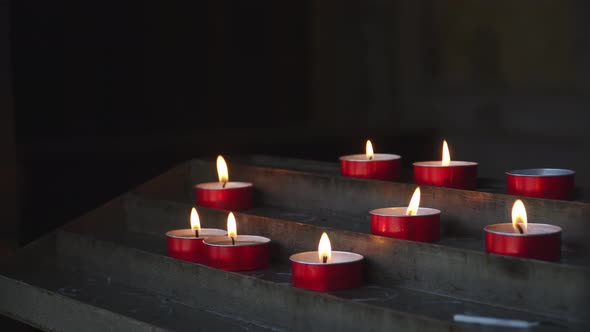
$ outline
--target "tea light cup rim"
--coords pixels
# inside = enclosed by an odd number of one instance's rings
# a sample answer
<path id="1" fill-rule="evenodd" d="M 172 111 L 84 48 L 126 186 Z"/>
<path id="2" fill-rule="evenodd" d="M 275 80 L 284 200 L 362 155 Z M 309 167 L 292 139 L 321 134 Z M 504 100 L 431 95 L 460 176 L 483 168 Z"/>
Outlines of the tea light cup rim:
<path id="1" fill-rule="evenodd" d="M 203 240 L 203 243 L 210 246 L 219 247 L 235 247 L 252 246 L 265 245 L 271 242 L 271 239 L 262 236 L 250 235 L 238 235 L 236 239 L 236 245 L 227 244 L 223 244 L 212 242 L 217 240 L 222 241 L 229 241 L 229 237 L 227 236 L 214 236 L 208 237 Z M 251 241 L 256 243 L 239 244 L 239 241 Z"/>
<path id="2" fill-rule="evenodd" d="M 440 168 L 457 167 L 472 167 L 480 165 L 478 164 L 480 163 L 469 161 L 455 160 L 451 160 L 449 165 L 442 165 L 442 161 L 440 160 L 432 160 L 430 161 L 419 161 L 415 162 L 412 164 L 413 166 L 426 167 Z"/>
<path id="3" fill-rule="evenodd" d="M 386 161 L 397 160 L 401 159 L 401 156 L 396 154 L 382 153 L 374 153 L 374 159 L 370 159 L 366 158 L 366 154 L 353 154 L 341 156 L 340 155 L 339 160 L 343 161 L 356 162 L 371 162 Z M 376 161 L 375 156 L 376 157 L 383 158 L 377 160 Z M 358 158 L 359 159 L 354 159 L 354 158 Z M 363 156 L 365 157 L 363 160 Z"/>
<path id="4" fill-rule="evenodd" d="M 351 252 L 343 251 L 332 251 L 332 256 L 337 255 L 343 255 L 348 256 L 352 259 L 350 261 L 336 262 L 331 262 L 325 263 L 319 262 L 318 251 L 305 251 L 307 252 L 302 252 L 294 254 L 289 257 L 290 261 L 301 264 L 312 265 L 326 266 L 331 265 L 335 265 L 348 264 L 358 262 L 364 259 L 363 255 Z M 318 261 L 316 262 L 305 261 L 298 257 L 304 255 L 315 255 L 315 257 L 318 257 Z"/>
<path id="5" fill-rule="evenodd" d="M 166 232 L 166 236 L 168 237 L 181 239 L 194 240 L 200 239 L 201 240 L 207 237 L 218 236 L 223 236 L 227 234 L 225 230 L 213 228 L 203 228 L 202 227 L 201 232 L 206 231 L 214 231 L 212 232 L 217 233 L 219 234 L 211 235 L 201 235 L 201 233 L 199 237 L 194 236 L 194 230 L 190 229 L 179 229 L 171 230 Z M 184 232 L 188 233 L 186 237 L 180 234 L 174 234 L 177 233 L 182 233 L 180 232 Z M 188 235 L 192 232 L 192 236 Z"/>
<path id="6" fill-rule="evenodd" d="M 379 216 L 388 217 L 404 217 L 411 218 L 429 216 L 440 215 L 442 211 L 434 208 L 424 207 L 419 207 L 417 215 L 396 214 L 388 214 L 380 211 L 390 209 L 394 209 L 407 210 L 407 207 L 403 207 L 387 207 L 374 209 L 369 211 L 370 214 Z M 424 212 L 427 214 L 420 214 L 420 212 Z"/>
<path id="7" fill-rule="evenodd" d="M 532 168 L 530 169 L 525 169 L 513 170 L 505 172 L 505 174 L 518 177 L 555 177 L 575 175 L 575 171 L 569 169 L 553 168 Z M 543 173 L 547 172 L 547 174 Z"/>
<path id="8" fill-rule="evenodd" d="M 530 237 L 545 236 L 562 233 L 562 228 L 558 226 L 550 224 L 540 223 L 529 223 L 528 225 L 529 227 L 534 225 L 539 226 L 546 226 L 554 230 L 544 233 L 526 233 L 522 234 L 518 233 L 510 233 L 493 229 L 491 228 L 498 227 L 501 225 L 511 225 L 511 223 L 497 223 L 488 225 L 483 228 L 485 232 L 491 233 L 499 235 L 507 236 Z"/>
<path id="9" fill-rule="evenodd" d="M 224 188 L 215 187 L 214 184 L 220 185 L 220 182 L 215 182 L 211 181 L 213 182 L 209 182 L 199 183 L 195 185 L 194 184 L 194 188 L 201 190 L 225 190 L 238 189 L 250 187 L 253 187 L 253 183 L 248 182 L 232 181 L 228 181 L 226 187 Z"/>

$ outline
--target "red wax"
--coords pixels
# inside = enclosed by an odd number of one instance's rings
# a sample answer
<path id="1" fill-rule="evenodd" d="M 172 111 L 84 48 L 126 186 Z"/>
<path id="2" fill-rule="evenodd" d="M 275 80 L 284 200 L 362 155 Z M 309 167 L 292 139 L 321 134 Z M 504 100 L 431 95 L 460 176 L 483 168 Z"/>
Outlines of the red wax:
<path id="1" fill-rule="evenodd" d="M 412 216 L 406 215 L 407 207 L 393 207 L 389 208 L 383 208 L 370 211 L 371 219 L 371 233 L 377 235 L 407 240 L 423 242 L 431 242 L 439 240 L 440 236 L 440 210 L 428 208 L 419 208 L 417 214 Z"/>
<path id="2" fill-rule="evenodd" d="M 210 183 L 203 183 L 195 186 L 195 193 L 196 205 L 211 208 L 229 210 L 242 210 L 251 208 L 253 204 L 253 187 L 252 183 L 236 182 L 227 182 L 224 188 L 221 182 L 212 182 Z"/>
<path id="3" fill-rule="evenodd" d="M 370 161 L 365 154 L 357 154 L 357 155 L 340 156 L 341 171 L 341 175 L 350 177 L 370 179 L 381 180 L 395 181 L 400 178 L 401 158 L 399 155 L 391 154 L 374 154 L 374 158 Z"/>
<path id="4" fill-rule="evenodd" d="M 320 262 L 317 250 L 316 251 L 295 254 L 290 257 L 292 269 L 292 283 L 295 287 L 318 291 L 329 291 L 361 287 L 362 277 L 363 256 L 355 253 L 336 251 L 332 251 L 330 260 L 326 263 Z"/>
<path id="5" fill-rule="evenodd" d="M 450 188 L 472 190 L 476 189 L 477 183 L 477 163 L 461 161 L 451 161 L 449 166 L 443 166 L 441 161 L 429 161 L 425 162 L 418 162 L 414 163 L 414 182 L 419 185 L 446 187 Z"/>
<path id="6" fill-rule="evenodd" d="M 203 239 L 208 236 L 221 236 L 226 234 L 226 230 L 203 228 L 199 233 L 199 237 L 196 237 L 193 229 L 183 229 L 173 230 L 166 233 L 167 241 L 168 255 L 171 257 L 182 260 L 198 263 L 206 263 L 206 252 L 203 243 Z"/>
<path id="7" fill-rule="evenodd" d="M 497 224 L 489 225 L 484 228 L 486 236 L 486 249 L 489 253 L 551 261 L 558 261 L 560 258 L 561 236 L 561 228 L 557 226 L 545 224 L 529 223 L 527 229 L 524 234 L 520 234 L 518 231 L 514 230 L 512 224 L 507 223 Z"/>
<path id="8" fill-rule="evenodd" d="M 526 169 L 524 170 L 518 170 L 507 172 L 507 194 L 550 199 L 571 200 L 574 198 L 574 179 L 575 171 L 564 169 Z"/>
<path id="9" fill-rule="evenodd" d="M 203 242 L 207 248 L 207 264 L 212 267 L 228 271 L 240 271 L 261 269 L 267 267 L 270 259 L 270 239 L 260 236 L 240 235 L 236 237 L 235 245 L 232 245 L 231 239 L 226 236 L 210 237 L 205 239 Z"/>

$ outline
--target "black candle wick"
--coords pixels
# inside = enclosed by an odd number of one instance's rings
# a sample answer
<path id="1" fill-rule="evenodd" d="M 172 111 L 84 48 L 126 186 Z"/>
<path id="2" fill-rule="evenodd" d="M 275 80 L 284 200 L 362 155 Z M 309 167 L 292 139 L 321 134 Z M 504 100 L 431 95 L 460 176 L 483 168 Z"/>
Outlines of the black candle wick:
<path id="1" fill-rule="evenodd" d="M 222 182 L 222 188 L 226 188 L 225 187 L 227 183 L 228 182 Z"/>
<path id="2" fill-rule="evenodd" d="M 328 257 L 329 256 L 325 255 L 321 257 L 323 258 L 322 259 L 323 263 L 327 263 Z"/>
<path id="3" fill-rule="evenodd" d="M 521 224 L 517 224 L 516 226 L 520 234 L 524 234 L 523 228 L 519 225 Z"/>
<path id="4" fill-rule="evenodd" d="M 199 230 L 197 229 L 194 230 L 195 234 L 195 238 L 196 236 L 198 239 L 199 235 Z"/>
<path id="5" fill-rule="evenodd" d="M 232 245 L 235 245 L 235 241 L 234 237 L 230 237 L 232 242 Z"/>

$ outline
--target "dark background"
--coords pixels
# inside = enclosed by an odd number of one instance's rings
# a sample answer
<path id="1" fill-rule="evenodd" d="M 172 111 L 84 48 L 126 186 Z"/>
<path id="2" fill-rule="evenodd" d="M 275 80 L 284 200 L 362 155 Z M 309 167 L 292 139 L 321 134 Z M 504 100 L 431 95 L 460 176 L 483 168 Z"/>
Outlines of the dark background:
<path id="1" fill-rule="evenodd" d="M 339 155 L 362 152 L 365 138 L 372 138 L 376 152 L 401 153 L 408 170 L 412 161 L 439 159 L 442 137 L 449 141 L 454 159 L 480 162 L 480 177 L 502 180 L 504 171 L 517 168 L 556 167 L 576 169 L 579 189 L 590 188 L 590 26 L 588 2 L 571 0 L 473 1 L 378 0 L 360 1 L 92 1 L 0 0 L 0 87 L 2 231 L 7 247 L 23 244 L 97 206 L 187 159 L 228 154 L 264 153 L 336 161 Z"/>

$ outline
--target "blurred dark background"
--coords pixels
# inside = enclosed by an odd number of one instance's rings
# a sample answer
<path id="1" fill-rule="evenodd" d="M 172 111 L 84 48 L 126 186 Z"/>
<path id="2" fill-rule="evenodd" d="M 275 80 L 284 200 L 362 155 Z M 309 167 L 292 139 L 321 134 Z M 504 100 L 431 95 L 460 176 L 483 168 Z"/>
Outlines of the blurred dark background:
<path id="1" fill-rule="evenodd" d="M 124 1 L 0 0 L 0 189 L 3 248 L 28 242 L 185 160 L 218 155 L 261 153 L 335 161 L 339 155 L 362 152 L 365 138 L 372 138 L 376 152 L 401 153 L 408 170 L 412 161 L 439 159 L 442 137 L 450 142 L 453 159 L 479 161 L 481 177 L 503 180 L 505 170 L 538 167 L 572 168 L 577 171 L 577 186 L 590 189 L 590 2 L 569 0 L 473 1 L 380 0 L 358 1 Z"/>

